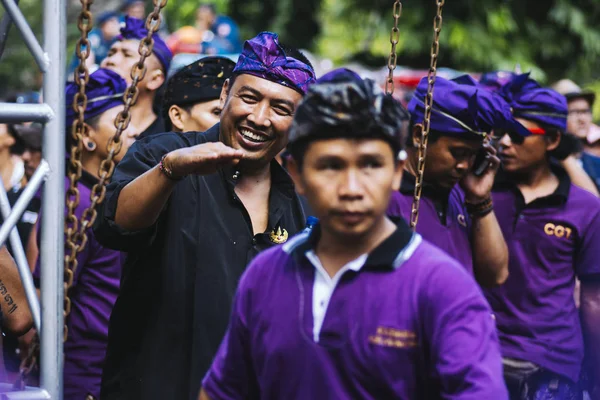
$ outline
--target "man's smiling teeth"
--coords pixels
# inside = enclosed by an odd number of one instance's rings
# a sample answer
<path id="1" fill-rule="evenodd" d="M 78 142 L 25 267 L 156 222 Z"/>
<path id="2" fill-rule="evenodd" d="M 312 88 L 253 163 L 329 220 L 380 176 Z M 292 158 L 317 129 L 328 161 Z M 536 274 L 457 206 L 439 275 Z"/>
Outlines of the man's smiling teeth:
<path id="1" fill-rule="evenodd" d="M 248 130 L 242 129 L 240 131 L 243 136 L 251 140 L 261 142 L 265 142 L 269 139 L 263 136 L 255 134 L 252 132 Z"/>

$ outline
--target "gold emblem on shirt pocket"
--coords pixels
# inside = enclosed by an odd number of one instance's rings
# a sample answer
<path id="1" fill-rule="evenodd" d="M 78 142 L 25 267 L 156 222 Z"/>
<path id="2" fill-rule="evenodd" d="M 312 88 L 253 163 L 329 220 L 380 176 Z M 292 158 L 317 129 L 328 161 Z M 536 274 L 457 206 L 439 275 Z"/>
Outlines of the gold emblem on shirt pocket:
<path id="1" fill-rule="evenodd" d="M 285 229 L 278 226 L 277 230 L 273 229 L 270 234 L 270 239 L 273 243 L 277 244 L 281 244 L 286 242 L 288 239 L 288 233 Z"/>
<path id="2" fill-rule="evenodd" d="M 385 347 L 404 348 L 413 348 L 418 346 L 418 342 L 416 334 L 414 332 L 405 330 L 400 330 L 392 328 L 379 326 L 375 334 L 368 337 L 369 343 L 379 346 Z"/>

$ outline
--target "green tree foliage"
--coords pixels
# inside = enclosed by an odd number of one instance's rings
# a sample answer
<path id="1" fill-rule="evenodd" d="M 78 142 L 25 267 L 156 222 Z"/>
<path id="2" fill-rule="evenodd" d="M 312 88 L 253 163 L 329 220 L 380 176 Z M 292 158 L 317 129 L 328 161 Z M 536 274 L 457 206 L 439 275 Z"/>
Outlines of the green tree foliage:
<path id="1" fill-rule="evenodd" d="M 447 2 L 444 8 L 440 64 L 456 69 L 480 71 L 498 69 L 513 69 L 518 62 L 524 71 L 532 70 L 536 78 L 549 82 L 568 76 L 583 83 L 600 78 L 600 72 L 594 69 L 600 59 L 600 30 L 596 22 L 600 14 L 600 0 L 552 0 L 548 1 L 526 0 L 461 0 Z M 366 36 L 370 27 L 364 25 L 365 13 L 375 14 L 380 23 L 368 50 L 372 53 L 384 56 L 388 50 L 387 44 L 392 21 L 392 1 L 372 0 L 348 0 L 343 6 L 339 1 L 325 0 L 334 12 L 325 16 L 327 22 L 339 26 L 321 37 L 321 46 L 327 49 L 331 40 L 343 40 L 341 21 L 348 22 L 352 27 L 352 36 Z M 399 63 L 406 65 L 424 68 L 428 65 L 429 50 L 432 36 L 432 24 L 435 13 L 435 2 L 404 1 L 404 7 L 400 25 L 401 34 Z M 345 45 L 334 47 L 347 49 L 352 43 L 347 41 Z"/>
<path id="2" fill-rule="evenodd" d="M 39 69 L 20 35 L 18 30 L 13 24 L 10 29 L 4 52 L 0 61 L 0 94 L 4 95 L 26 85 L 30 87 L 39 84 L 38 74 Z M 39 3 L 35 0 L 21 0 L 19 6 L 39 40 L 41 40 L 42 22 Z M 0 18 L 4 17 L 5 11 L 0 5 Z"/>
<path id="3" fill-rule="evenodd" d="M 600 26 L 596 23 L 600 18 L 600 0 L 453 0 L 445 3 L 439 65 L 466 71 L 481 71 L 497 69 L 513 69 L 518 62 L 523 71 L 533 71 L 535 77 L 547 84 L 566 76 L 586 86 L 599 88 L 600 72 L 596 67 L 600 60 Z M 389 36 L 392 23 L 392 0 L 206 0 L 216 5 L 218 11 L 232 16 L 239 23 L 244 37 L 249 37 L 263 30 L 275 30 L 288 44 L 307 49 L 334 60 L 338 64 L 358 58 L 383 67 L 389 50 Z M 405 0 L 400 25 L 399 64 L 415 68 L 426 69 L 429 63 L 433 18 L 435 14 L 435 1 Z M 33 81 L 33 61 L 13 26 L 7 48 L 0 64 L 0 80 L 4 86 L 30 86 Z M 193 25 L 199 0 L 169 0 L 165 13 L 169 28 L 173 30 L 185 25 Z M 41 31 L 41 8 L 38 0 L 21 0 L 21 7 L 37 34 Z M 77 35 L 76 27 L 72 22 L 69 26 L 70 54 Z M 77 9 L 69 6 L 70 21 L 74 22 Z"/>

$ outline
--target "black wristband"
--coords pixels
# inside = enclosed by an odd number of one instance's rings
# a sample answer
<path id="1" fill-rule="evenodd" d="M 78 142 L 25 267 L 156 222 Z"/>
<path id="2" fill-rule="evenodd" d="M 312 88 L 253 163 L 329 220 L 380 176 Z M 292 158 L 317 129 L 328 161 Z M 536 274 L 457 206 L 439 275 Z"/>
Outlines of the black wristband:
<path id="1" fill-rule="evenodd" d="M 480 218 L 485 216 L 493 211 L 493 205 L 491 197 L 483 201 L 478 203 L 473 203 L 465 202 L 467 213 L 473 218 Z"/>
<path id="2" fill-rule="evenodd" d="M 490 207 L 484 210 L 469 214 L 471 218 L 472 219 L 476 219 L 485 217 L 487 215 L 493 211 L 493 206 L 490 206 Z"/>

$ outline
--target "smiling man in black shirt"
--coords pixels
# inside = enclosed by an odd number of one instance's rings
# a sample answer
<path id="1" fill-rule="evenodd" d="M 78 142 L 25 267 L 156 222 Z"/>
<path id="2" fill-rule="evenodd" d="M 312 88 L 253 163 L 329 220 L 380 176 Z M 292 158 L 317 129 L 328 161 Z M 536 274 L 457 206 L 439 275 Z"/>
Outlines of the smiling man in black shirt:
<path id="1" fill-rule="evenodd" d="M 136 142 L 116 170 L 96 227 L 98 237 L 106 246 L 130 252 L 123 273 L 121 294 L 112 313 L 101 399 L 188 399 L 197 395 L 202 377 L 209 367 L 227 327 L 232 300 L 239 278 L 250 260 L 262 250 L 285 241 L 304 226 L 304 216 L 291 180 L 274 158 L 287 143 L 287 132 L 298 102 L 315 77 L 312 67 L 302 54 L 294 50 L 284 50 L 275 34 L 264 32 L 246 43 L 231 79 L 225 83 L 221 96 L 222 122 L 205 132 L 164 133 Z"/>

